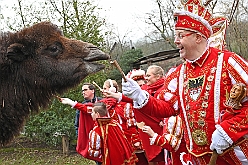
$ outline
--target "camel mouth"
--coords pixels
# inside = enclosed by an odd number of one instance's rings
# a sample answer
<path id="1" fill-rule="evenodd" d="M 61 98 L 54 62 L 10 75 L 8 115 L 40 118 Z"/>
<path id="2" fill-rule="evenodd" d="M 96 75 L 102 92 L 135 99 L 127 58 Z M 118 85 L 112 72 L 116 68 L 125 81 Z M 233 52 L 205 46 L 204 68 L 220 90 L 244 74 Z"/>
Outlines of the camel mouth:
<path id="1" fill-rule="evenodd" d="M 88 56 L 83 59 L 84 61 L 91 62 L 103 60 L 107 60 L 111 57 L 109 55 L 100 50 L 96 48 L 90 48 L 90 52 Z"/>

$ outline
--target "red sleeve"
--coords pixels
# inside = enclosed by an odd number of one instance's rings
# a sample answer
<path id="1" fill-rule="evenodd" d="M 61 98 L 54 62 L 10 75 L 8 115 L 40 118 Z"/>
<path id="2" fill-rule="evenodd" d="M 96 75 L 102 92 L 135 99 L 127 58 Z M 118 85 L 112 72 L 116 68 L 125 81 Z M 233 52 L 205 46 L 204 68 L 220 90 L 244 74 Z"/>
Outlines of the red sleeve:
<path id="1" fill-rule="evenodd" d="M 143 107 L 140 109 L 149 115 L 159 118 L 166 118 L 168 117 L 177 115 L 176 112 L 171 104 L 168 102 L 161 100 L 155 98 L 150 95 L 147 104 Z"/>
<path id="2" fill-rule="evenodd" d="M 247 134 L 248 126 L 247 122 L 248 120 L 248 103 L 247 101 L 245 105 L 244 103 L 240 113 L 235 115 L 235 116 L 227 120 L 225 120 L 220 124 L 221 126 L 231 139 L 235 142 L 240 138 Z"/>
<path id="3" fill-rule="evenodd" d="M 241 137 L 248 133 L 248 101 L 246 101 L 242 103 L 242 105 L 241 112 L 236 114 L 231 118 L 227 120 L 222 121 L 220 125 L 232 140 L 235 142 Z M 228 56 L 227 62 L 228 60 L 227 70 L 228 68 L 228 74 L 230 74 L 236 81 L 237 82 L 241 82 L 245 84 L 248 86 L 247 76 L 246 76 L 248 72 L 247 69 L 248 66 L 246 61 L 241 57 L 231 52 L 228 53 L 231 53 L 230 57 Z M 232 63 L 230 62 L 231 60 L 232 62 Z"/>
<path id="4" fill-rule="evenodd" d="M 91 113 L 93 105 L 92 103 L 83 103 L 85 104 L 81 103 L 77 103 L 73 108 L 77 109 L 85 113 Z"/>
<path id="5" fill-rule="evenodd" d="M 121 101 L 128 103 L 133 103 L 133 100 L 122 94 L 122 100 Z"/>
<path id="6" fill-rule="evenodd" d="M 169 143 L 167 139 L 164 137 L 166 135 L 158 135 L 155 140 L 154 145 L 160 146 L 165 149 L 168 149 L 166 150 L 173 152 L 171 151 L 175 151 Z"/>

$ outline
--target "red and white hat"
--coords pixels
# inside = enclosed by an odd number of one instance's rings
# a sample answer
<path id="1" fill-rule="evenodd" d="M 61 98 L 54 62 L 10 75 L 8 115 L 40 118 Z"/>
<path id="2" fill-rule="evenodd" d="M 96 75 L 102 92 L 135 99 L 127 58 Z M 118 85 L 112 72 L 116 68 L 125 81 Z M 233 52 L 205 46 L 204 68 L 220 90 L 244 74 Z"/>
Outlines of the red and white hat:
<path id="1" fill-rule="evenodd" d="M 177 10 L 174 13 L 175 27 L 176 31 L 178 29 L 183 29 L 197 32 L 208 38 L 213 34 L 212 28 L 209 22 L 212 18 L 212 15 L 207 8 L 203 5 L 201 0 L 181 0 L 181 4 L 179 5 Z"/>
<path id="2" fill-rule="evenodd" d="M 228 20 L 224 17 L 217 17 L 210 20 L 210 23 L 212 27 L 213 33 L 208 40 L 209 41 L 209 45 L 210 47 L 214 47 L 220 50 L 224 50 L 226 46 L 225 38 L 226 34 L 226 30 L 229 24 Z"/>
<path id="3" fill-rule="evenodd" d="M 145 71 L 141 69 L 134 69 L 128 73 L 127 76 L 127 77 L 132 79 L 136 81 L 136 80 L 143 79 L 145 80 Z"/>

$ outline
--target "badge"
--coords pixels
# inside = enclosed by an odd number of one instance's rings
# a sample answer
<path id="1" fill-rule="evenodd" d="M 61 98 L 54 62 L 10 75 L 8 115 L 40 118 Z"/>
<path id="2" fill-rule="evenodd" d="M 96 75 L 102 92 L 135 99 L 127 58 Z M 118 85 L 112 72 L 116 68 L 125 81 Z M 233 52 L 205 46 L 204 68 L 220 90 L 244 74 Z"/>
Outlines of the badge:
<path id="1" fill-rule="evenodd" d="M 188 82 L 189 95 L 191 98 L 192 99 L 195 101 L 198 99 L 201 93 L 203 84 L 204 82 L 204 78 L 205 78 L 204 76 L 200 76 L 200 77 L 189 79 Z"/>
<path id="2" fill-rule="evenodd" d="M 193 139 L 196 144 L 202 146 L 202 145 L 206 145 L 207 143 L 207 137 L 206 132 L 202 131 L 204 130 L 197 129 L 193 131 L 192 134 Z"/>

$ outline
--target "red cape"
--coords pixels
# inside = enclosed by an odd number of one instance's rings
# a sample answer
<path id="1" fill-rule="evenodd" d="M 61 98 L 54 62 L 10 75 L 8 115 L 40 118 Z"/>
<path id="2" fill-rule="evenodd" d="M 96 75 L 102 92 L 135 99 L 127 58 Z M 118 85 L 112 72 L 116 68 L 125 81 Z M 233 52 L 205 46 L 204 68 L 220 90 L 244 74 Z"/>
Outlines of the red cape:
<path id="1" fill-rule="evenodd" d="M 88 154 L 89 142 L 89 132 L 93 129 L 95 122 L 92 118 L 90 113 L 87 113 L 80 108 L 84 108 L 85 107 L 80 107 L 81 103 L 79 103 L 73 108 L 76 108 L 80 110 L 79 124 L 78 133 L 77 145 L 76 150 L 79 154 L 88 159 L 94 160 L 100 162 L 102 162 L 102 159 L 100 158 L 93 157 Z"/>
<path id="2" fill-rule="evenodd" d="M 103 159 L 103 164 L 106 165 L 133 165 L 137 161 L 137 157 L 135 155 L 130 143 L 129 143 L 127 139 L 124 135 L 123 132 L 116 121 L 112 120 L 110 119 L 112 118 L 98 118 L 97 121 L 99 125 L 95 130 L 102 138 L 103 142 L 103 155 L 102 153 Z"/>

